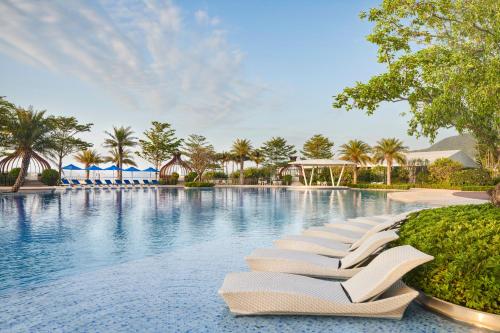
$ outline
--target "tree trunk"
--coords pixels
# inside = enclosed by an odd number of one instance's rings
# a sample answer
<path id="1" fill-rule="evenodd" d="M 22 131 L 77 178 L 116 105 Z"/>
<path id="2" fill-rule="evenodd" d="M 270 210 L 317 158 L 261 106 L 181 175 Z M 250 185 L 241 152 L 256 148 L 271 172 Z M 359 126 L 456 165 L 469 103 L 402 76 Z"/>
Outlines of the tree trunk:
<path id="1" fill-rule="evenodd" d="M 58 164 L 59 180 L 59 184 L 61 184 L 62 174 L 62 156 L 59 156 L 58 160 Z"/>
<path id="2" fill-rule="evenodd" d="M 240 181 L 240 185 L 243 185 L 244 183 L 244 176 L 243 172 L 244 166 L 244 159 L 242 158 L 240 162 L 240 173 L 239 177 Z"/>
<path id="3" fill-rule="evenodd" d="M 24 184 L 25 178 L 27 174 L 29 166 L 32 153 L 30 152 L 24 152 L 23 155 L 20 173 L 19 174 L 17 178 L 15 183 L 12 188 L 12 192 L 18 192 L 19 188 Z"/>
<path id="4" fill-rule="evenodd" d="M 392 160 L 387 160 L 387 185 L 391 185 L 391 178 L 392 164 Z"/>
<path id="5" fill-rule="evenodd" d="M 86 170 L 86 179 L 89 179 L 90 177 L 90 171 L 88 170 Z M 91 164 L 86 164 L 85 168 L 88 169 L 90 165 Z"/>
<path id="6" fill-rule="evenodd" d="M 357 166 L 355 166 L 353 172 L 353 184 L 357 184 L 357 178 L 358 170 Z"/>

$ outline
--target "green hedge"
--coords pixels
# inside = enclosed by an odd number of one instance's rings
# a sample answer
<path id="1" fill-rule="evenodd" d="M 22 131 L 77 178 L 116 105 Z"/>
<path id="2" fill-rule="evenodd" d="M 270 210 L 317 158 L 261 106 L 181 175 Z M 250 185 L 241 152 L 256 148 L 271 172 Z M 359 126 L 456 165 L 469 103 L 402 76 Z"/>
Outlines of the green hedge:
<path id="1" fill-rule="evenodd" d="M 424 252 L 434 256 L 434 260 L 421 266 L 407 274 L 404 279 L 409 285 L 421 289 L 427 294 L 452 303 L 478 310 L 492 313 L 500 314 L 500 305 L 499 301 L 500 289 L 500 209 L 490 204 L 454 206 L 423 211 L 411 214 L 406 222 L 401 226 L 397 245 L 408 244 L 413 246 Z"/>
<path id="2" fill-rule="evenodd" d="M 58 184 L 59 180 L 59 173 L 57 170 L 51 169 L 46 169 L 41 173 L 40 180 L 43 184 L 50 186 L 54 186 Z"/>
<path id="3" fill-rule="evenodd" d="M 494 188 L 496 186 L 462 186 L 460 189 L 463 191 L 487 191 Z"/>
<path id="4" fill-rule="evenodd" d="M 413 185 L 411 184 L 394 184 L 390 185 L 382 184 L 348 184 L 347 186 L 352 188 L 369 189 L 390 189 L 407 190 L 413 187 Z"/>
<path id="5" fill-rule="evenodd" d="M 187 182 L 183 185 L 185 185 L 185 187 L 213 187 L 214 185 L 213 183 L 203 182 Z"/>

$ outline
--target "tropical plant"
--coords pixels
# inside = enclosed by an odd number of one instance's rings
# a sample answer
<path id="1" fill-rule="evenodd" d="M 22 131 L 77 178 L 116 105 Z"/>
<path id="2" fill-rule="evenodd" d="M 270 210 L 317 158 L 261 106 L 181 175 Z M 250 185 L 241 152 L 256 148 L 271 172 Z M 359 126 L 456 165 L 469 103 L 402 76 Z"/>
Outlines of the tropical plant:
<path id="1" fill-rule="evenodd" d="M 286 139 L 279 137 L 272 137 L 269 141 L 264 142 L 260 149 L 264 158 L 264 165 L 267 166 L 278 167 L 286 165 L 289 161 L 291 156 L 295 155 L 297 152 L 293 145 L 287 143 Z"/>
<path id="2" fill-rule="evenodd" d="M 124 168 L 126 164 L 127 165 L 133 166 L 137 166 L 137 165 L 133 158 L 133 153 L 132 151 L 128 149 L 124 149 L 121 154 L 122 168 Z M 117 149 L 116 148 L 109 151 L 109 155 L 103 157 L 103 162 L 110 162 L 118 166 L 120 162 L 120 155 Z"/>
<path id="3" fill-rule="evenodd" d="M 350 140 L 348 143 L 341 145 L 340 150 L 342 160 L 350 161 L 356 164 L 353 169 L 353 183 L 357 185 L 358 171 L 358 165 L 366 165 L 371 159 L 369 155 L 371 151 L 371 147 L 363 141 L 359 140 Z"/>
<path id="4" fill-rule="evenodd" d="M 256 149 L 252 151 L 250 155 L 250 160 L 254 162 L 255 163 L 257 168 L 259 168 L 259 165 L 263 163 L 264 159 L 264 157 L 261 150 L 260 149 Z"/>
<path id="5" fill-rule="evenodd" d="M 205 137 L 201 135 L 192 134 L 184 141 L 183 150 L 183 154 L 189 158 L 189 163 L 194 172 L 195 172 L 196 176 L 192 181 L 203 181 L 203 175 L 208 168 L 213 164 L 216 158 L 216 154 L 214 149 L 212 145 L 208 143 Z"/>
<path id="6" fill-rule="evenodd" d="M 7 127 L 8 120 L 13 117 L 15 106 L 2 97 L 0 95 L 0 157 L 4 155 L 5 153 L 4 149 L 7 147 L 8 143 L 7 141 L 9 134 Z"/>
<path id="7" fill-rule="evenodd" d="M 477 140 L 497 156 L 500 143 L 500 90 L 498 82 L 500 75 L 499 10 L 499 2 L 492 0 L 383 0 L 378 8 L 373 8 L 360 16 L 374 23 L 372 33 L 367 37 L 368 41 L 378 46 L 378 61 L 387 66 L 387 72 L 372 77 L 367 83 L 358 83 L 353 87 L 345 88 L 342 93 L 335 95 L 334 108 L 361 109 L 371 114 L 378 108 L 379 104 L 386 101 L 397 102 L 402 101 L 409 104 L 412 117 L 409 123 L 409 133 L 428 136 L 433 140 L 440 128 L 454 127 L 461 133 L 470 132 Z"/>
<path id="8" fill-rule="evenodd" d="M 137 144 L 137 138 L 133 136 L 134 132 L 132 131 L 131 127 L 121 127 L 113 127 L 113 132 L 111 133 L 107 131 L 104 133 L 108 135 L 104 142 L 104 147 L 110 148 L 112 150 L 110 152 L 115 162 L 119 168 L 122 169 L 124 164 L 125 155 L 128 154 L 129 162 L 134 160 L 131 155 L 131 151 L 127 150 L 127 148 L 135 147 Z M 118 172 L 118 178 L 122 181 L 122 171 L 120 170 Z M 127 163 L 125 164 L 135 165 L 135 163 Z M 110 160 L 109 158 L 106 160 Z"/>
<path id="9" fill-rule="evenodd" d="M 224 170 L 225 173 L 228 174 L 228 163 L 232 161 L 232 157 L 231 153 L 223 151 L 221 152 L 216 154 L 216 159 L 221 165 Z"/>
<path id="10" fill-rule="evenodd" d="M 383 138 L 377 142 L 377 143 L 373 148 L 374 155 L 373 156 L 374 161 L 379 162 L 385 161 L 387 164 L 386 177 L 387 181 L 387 185 L 391 185 L 391 175 L 393 163 L 395 161 L 401 165 L 405 163 L 405 154 L 408 150 L 401 140 L 394 138 Z"/>
<path id="11" fill-rule="evenodd" d="M 74 158 L 75 160 L 84 165 L 86 169 L 90 167 L 92 165 L 98 164 L 103 162 L 104 160 L 100 154 L 94 149 L 85 149 L 87 150 L 83 150 L 75 155 Z M 90 174 L 89 170 L 86 170 L 86 179 L 90 179 Z"/>
<path id="12" fill-rule="evenodd" d="M 244 184 L 244 175 L 243 171 L 244 167 L 244 162 L 250 157 L 252 150 L 252 146 L 250 140 L 244 139 L 236 139 L 232 147 L 232 152 L 236 158 L 240 166 L 239 181 L 241 186 L 242 185 Z"/>
<path id="13" fill-rule="evenodd" d="M 428 166 L 428 170 L 430 174 L 430 178 L 435 182 L 440 183 L 449 183 L 452 174 L 462 169 L 463 165 L 460 163 L 455 161 L 448 158 L 439 158 L 432 163 Z"/>
<path id="14" fill-rule="evenodd" d="M 147 161 L 153 164 L 156 169 L 159 170 L 161 163 L 170 157 L 175 152 L 179 149 L 182 143 L 182 140 L 175 137 L 175 131 L 169 123 L 164 123 L 153 121 L 152 123 L 152 127 L 144 132 L 145 140 L 140 139 L 139 144 L 142 151 L 136 152 L 137 155 Z"/>
<path id="15" fill-rule="evenodd" d="M 60 174 L 57 170 L 51 169 L 45 169 L 47 170 L 43 170 L 40 177 L 40 181 L 44 184 L 49 186 L 53 186 L 58 184 L 60 178 Z"/>
<path id="16" fill-rule="evenodd" d="M 62 175 L 62 166 L 64 158 L 80 150 L 84 150 L 89 148 L 93 145 L 77 137 L 77 135 L 84 132 L 88 132 L 93 124 L 90 123 L 86 124 L 79 124 L 75 117 L 52 117 L 53 127 L 52 141 L 54 141 L 54 145 L 49 154 L 57 160 L 57 165 L 59 174 Z"/>
<path id="17" fill-rule="evenodd" d="M 332 150 L 334 143 L 324 136 L 320 134 L 316 134 L 304 143 L 303 148 L 301 152 L 304 157 L 308 159 L 330 159 L 334 156 Z"/>
<path id="18" fill-rule="evenodd" d="M 44 154 L 53 149 L 54 143 L 52 139 L 53 129 L 51 118 L 45 116 L 45 111 L 34 111 L 31 107 L 28 109 L 16 108 L 9 117 L 2 123 L 3 130 L 6 135 L 4 144 L 7 149 L 13 150 L 15 154 L 21 156 L 21 166 L 19 174 L 12 188 L 12 192 L 17 192 L 24 183 L 32 156 L 38 153 Z"/>
<path id="19" fill-rule="evenodd" d="M 460 186 L 480 186 L 495 185 L 489 173 L 484 169 L 467 169 L 452 173 L 450 180 L 450 184 Z"/>

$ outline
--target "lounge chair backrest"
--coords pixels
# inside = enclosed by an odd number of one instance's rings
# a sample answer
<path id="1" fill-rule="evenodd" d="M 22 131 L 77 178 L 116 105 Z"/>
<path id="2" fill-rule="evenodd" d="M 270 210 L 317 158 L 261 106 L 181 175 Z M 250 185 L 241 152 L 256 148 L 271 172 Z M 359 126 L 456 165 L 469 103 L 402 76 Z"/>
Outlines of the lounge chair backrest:
<path id="1" fill-rule="evenodd" d="M 100 179 L 96 179 L 95 182 L 96 185 L 103 185 L 102 181 Z"/>
<path id="2" fill-rule="evenodd" d="M 350 268 L 358 264 L 367 258 L 372 254 L 379 248 L 385 245 L 390 242 L 399 238 L 397 234 L 393 231 L 383 231 L 374 234 L 367 238 L 365 242 L 358 247 L 358 248 L 351 252 L 340 260 L 340 267 L 343 269 Z"/>
<path id="3" fill-rule="evenodd" d="M 355 303 L 364 302 L 376 297 L 392 286 L 397 281 L 402 278 L 405 274 L 414 268 L 433 259 L 434 258 L 408 245 L 388 249 L 380 254 L 364 268 L 359 272 L 348 280 L 341 283 L 351 300 Z"/>
<path id="4" fill-rule="evenodd" d="M 106 179 L 105 182 L 107 185 L 112 185 L 114 184 L 110 181 L 112 180 Z"/>
<path id="5" fill-rule="evenodd" d="M 66 179 L 64 178 L 61 180 L 64 185 L 70 185 L 70 182 Z"/>
<path id="6" fill-rule="evenodd" d="M 122 181 L 118 179 L 116 179 L 115 182 L 117 185 L 122 185 Z"/>
<path id="7" fill-rule="evenodd" d="M 159 184 L 158 180 L 152 180 L 152 184 L 155 185 L 159 185 Z"/>
<path id="8" fill-rule="evenodd" d="M 367 238 L 376 233 L 390 228 L 395 225 L 398 221 L 391 221 L 387 222 L 381 223 L 375 225 L 371 228 L 358 240 L 352 244 L 351 249 L 353 249 L 357 248 L 367 240 Z"/>
<path id="9" fill-rule="evenodd" d="M 72 179 L 72 183 L 76 185 L 81 185 L 79 181 L 76 179 Z"/>
<path id="10" fill-rule="evenodd" d="M 140 185 L 140 184 L 139 180 L 135 179 L 133 181 L 134 184 L 139 185 Z"/>
<path id="11" fill-rule="evenodd" d="M 85 182 L 87 185 L 93 185 L 92 181 L 90 179 L 86 179 Z"/>
<path id="12" fill-rule="evenodd" d="M 131 185 L 131 184 L 130 180 L 126 179 L 125 181 L 124 179 L 124 183 L 127 185 Z"/>
<path id="13" fill-rule="evenodd" d="M 143 180 L 144 184 L 146 185 L 150 185 L 149 181 L 147 180 Z"/>

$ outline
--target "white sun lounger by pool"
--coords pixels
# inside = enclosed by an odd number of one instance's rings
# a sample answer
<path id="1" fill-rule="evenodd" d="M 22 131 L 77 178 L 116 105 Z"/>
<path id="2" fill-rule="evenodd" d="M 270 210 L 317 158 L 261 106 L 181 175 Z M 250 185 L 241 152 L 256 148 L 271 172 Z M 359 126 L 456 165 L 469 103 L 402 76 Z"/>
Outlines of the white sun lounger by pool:
<path id="1" fill-rule="evenodd" d="M 256 249 L 250 255 L 245 258 L 248 265 L 252 271 L 261 271 L 278 272 L 328 278 L 343 279 L 351 277 L 360 271 L 360 265 L 381 248 L 391 241 L 398 239 L 398 235 L 393 231 L 384 231 L 370 236 L 360 247 L 348 253 L 341 259 L 326 257 L 321 255 L 299 251 L 272 248 L 268 249 Z"/>
<path id="2" fill-rule="evenodd" d="M 373 216 L 366 216 L 347 219 L 345 224 L 347 225 L 351 223 L 360 223 L 372 225 L 376 225 L 380 223 L 390 222 L 392 221 L 396 223 L 406 219 L 408 215 L 419 210 L 412 210 L 407 212 L 406 212 L 395 215 L 390 214 L 386 214 Z M 345 223 L 332 223 L 330 224 L 326 224 L 326 226 L 343 224 Z"/>
<path id="3" fill-rule="evenodd" d="M 356 248 L 370 236 L 378 232 L 389 229 L 395 225 L 398 221 L 390 221 L 388 222 L 380 223 L 376 225 L 369 227 L 363 231 L 357 231 L 344 229 L 333 227 L 312 227 L 303 231 L 302 235 L 313 237 L 325 238 L 346 243 L 351 244 L 353 249 Z"/>
<path id="4" fill-rule="evenodd" d="M 328 281 L 292 274 L 269 272 L 255 272 L 231 273 L 227 275 L 219 292 L 229 307 L 230 311 L 237 315 L 271 315 L 286 314 L 374 317 L 400 319 L 410 302 L 417 296 L 418 292 L 404 285 L 400 280 L 403 275 L 414 268 L 434 258 L 410 246 L 399 246 L 383 252 L 357 274 L 344 282 Z"/>

